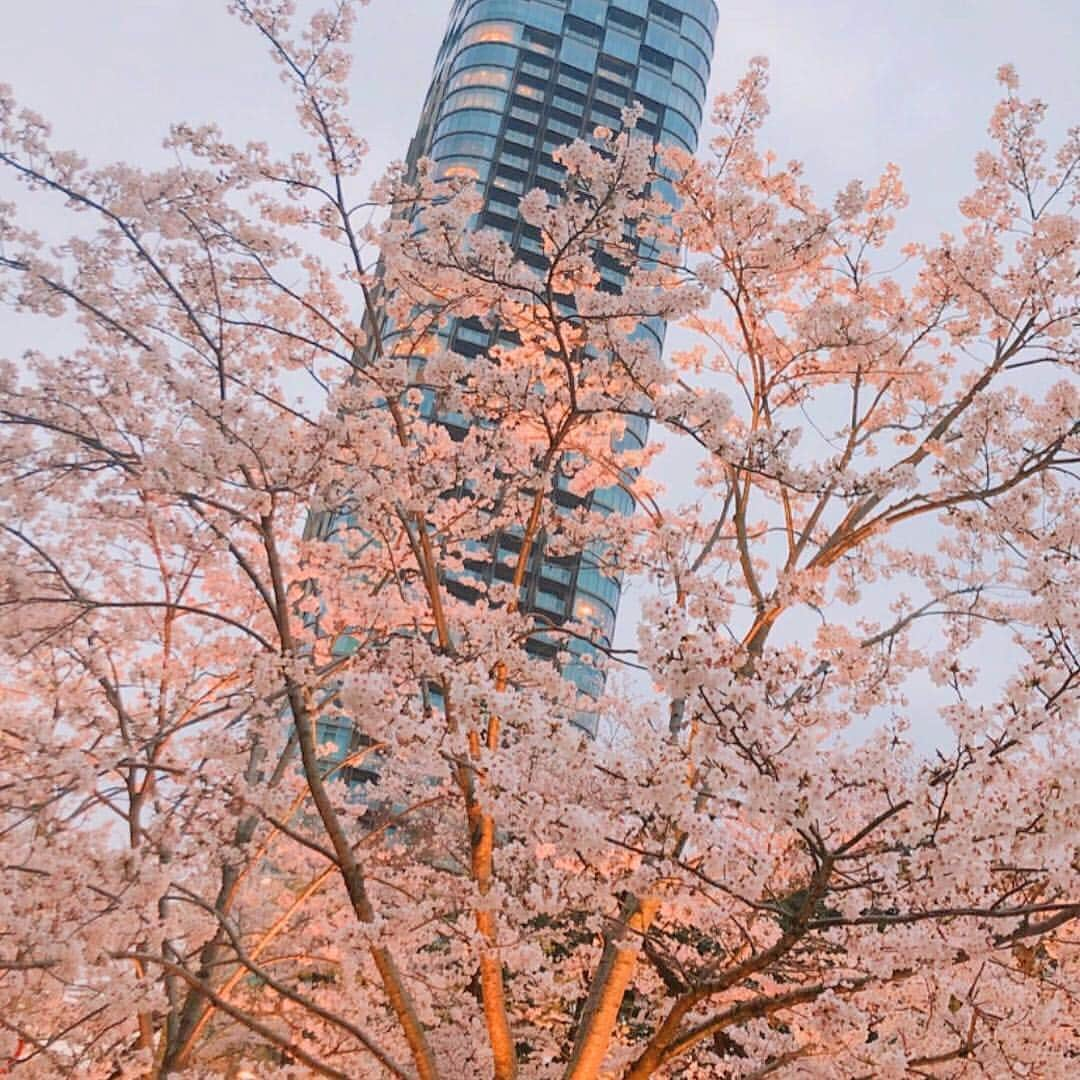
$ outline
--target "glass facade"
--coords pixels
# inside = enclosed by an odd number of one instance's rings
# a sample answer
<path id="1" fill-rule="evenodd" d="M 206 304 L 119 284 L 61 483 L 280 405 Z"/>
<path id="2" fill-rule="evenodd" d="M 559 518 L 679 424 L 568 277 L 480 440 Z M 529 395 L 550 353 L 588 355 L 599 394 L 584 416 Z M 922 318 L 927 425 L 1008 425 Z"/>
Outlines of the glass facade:
<path id="1" fill-rule="evenodd" d="M 718 14 L 714 0 L 455 0 L 418 128 L 409 150 L 410 162 L 426 156 L 435 162 L 437 175 L 471 177 L 484 187 L 483 225 L 502 231 L 524 261 L 543 266 L 539 234 L 517 217 L 516 206 L 522 194 L 535 187 L 557 192 L 564 173 L 551 151 L 602 126 L 619 130 L 622 108 L 637 102 L 644 109 L 637 130 L 653 141 L 695 151 L 703 115 Z M 604 571 L 604 551 L 587 551 L 570 558 L 551 558 L 539 544 L 531 553 L 520 605 L 556 625 L 571 618 L 592 626 L 595 643 L 606 647 L 613 635 L 621 587 L 618 577 Z M 604 679 L 595 644 L 573 638 L 555 634 L 532 639 L 531 652 L 562 657 L 563 673 L 591 698 L 601 693 Z M 467 598 L 478 580 L 510 580 L 521 540 L 510 531 L 477 546 L 464 574 L 448 586 Z M 477 356 L 497 341 L 497 333 L 470 319 L 450 325 L 450 348 L 465 356 Z M 632 507 L 627 492 L 617 485 L 590 493 L 588 506 L 602 513 L 628 513 Z M 623 446 L 631 450 L 645 445 L 646 425 L 639 421 L 629 426 Z M 601 267 L 602 287 L 617 291 L 623 282 L 619 267 Z M 569 508 L 584 501 L 558 482 L 551 497 Z M 662 347 L 664 325 L 654 319 L 641 326 Z M 577 721 L 591 731 L 595 723 L 585 709 Z"/>
<path id="2" fill-rule="evenodd" d="M 637 129 L 654 142 L 695 150 L 702 118 L 718 16 L 714 0 L 455 0 L 408 160 L 433 159 L 438 176 L 472 178 L 483 187 L 482 225 L 502 231 L 523 261 L 542 268 L 545 263 L 538 231 L 520 219 L 516 207 L 523 193 L 535 188 L 558 192 L 564 172 L 552 152 L 600 126 L 619 130 L 622 108 L 638 102 L 643 110 Z M 592 627 L 593 643 L 562 634 L 539 635 L 530 642 L 530 652 L 558 660 L 565 675 L 589 697 L 599 696 L 604 680 L 597 647 L 611 644 L 621 589 L 619 578 L 605 571 L 603 550 L 588 550 L 571 557 L 553 558 L 538 543 L 531 552 L 520 604 L 556 626 L 572 618 Z M 474 545 L 464 571 L 446 583 L 460 597 L 471 600 L 484 581 L 510 581 L 521 541 L 511 530 Z M 566 490 L 564 477 L 550 493 L 556 503 L 569 508 L 585 504 L 602 513 L 627 513 L 633 507 L 628 493 L 617 484 L 582 497 Z M 450 349 L 472 358 L 499 341 L 498 333 L 475 320 L 457 320 L 446 329 Z M 615 260 L 601 267 L 602 287 L 617 293 L 624 278 Z M 646 423 L 631 421 L 621 449 L 636 449 L 645 445 Z M 662 348 L 664 325 L 649 319 L 639 329 Z M 452 428 L 466 426 L 469 418 L 439 413 L 430 401 L 433 417 Z M 585 708 L 577 719 L 592 734 L 596 721 Z"/>

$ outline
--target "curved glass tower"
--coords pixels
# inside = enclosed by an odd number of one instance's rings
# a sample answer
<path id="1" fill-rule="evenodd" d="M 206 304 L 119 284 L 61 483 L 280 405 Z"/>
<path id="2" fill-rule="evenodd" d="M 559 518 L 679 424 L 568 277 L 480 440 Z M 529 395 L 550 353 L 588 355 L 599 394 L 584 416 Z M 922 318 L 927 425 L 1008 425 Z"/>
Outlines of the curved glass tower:
<path id="1" fill-rule="evenodd" d="M 482 225 L 502 231 L 525 261 L 544 266 L 540 233 L 519 219 L 516 208 L 521 195 L 535 186 L 558 192 L 564 174 L 551 152 L 601 125 L 618 131 L 623 107 L 637 102 L 644 109 L 637 130 L 657 142 L 695 151 L 706 98 L 718 11 L 714 0 L 455 0 L 417 131 L 409 149 L 409 161 L 431 157 L 439 175 L 471 177 L 484 187 Z M 531 554 L 520 604 L 557 624 L 571 617 L 593 624 L 599 645 L 611 644 L 620 593 L 619 578 L 604 571 L 602 551 L 586 551 L 573 558 L 550 558 L 538 544 Z M 521 540 L 505 532 L 477 548 L 464 576 L 449 586 L 468 598 L 475 578 L 508 578 Z M 592 661 L 595 648 L 577 639 L 570 639 L 570 655 L 563 654 L 563 672 L 589 697 L 598 695 L 603 685 L 602 669 Z M 449 327 L 449 348 L 468 357 L 478 355 L 495 343 L 498 335 L 475 320 L 462 320 Z M 630 512 L 630 498 L 619 486 L 594 491 L 588 498 L 590 508 L 603 512 Z M 641 448 L 647 433 L 643 422 L 627 431 L 625 449 Z M 529 651 L 555 657 L 556 639 L 533 638 Z M 600 268 L 607 288 L 619 290 L 622 280 L 618 267 Z M 642 327 L 662 345 L 664 326 L 655 320 Z M 570 507 L 581 499 L 556 488 L 551 497 Z M 591 731 L 595 721 L 584 711 L 578 722 Z"/>
<path id="2" fill-rule="evenodd" d="M 557 193 L 565 173 L 552 152 L 600 126 L 620 130 L 622 108 L 637 102 L 644 109 L 636 129 L 655 142 L 695 151 L 705 103 L 718 13 L 713 0 L 454 0 L 417 131 L 409 147 L 408 160 L 433 159 L 437 175 L 471 178 L 481 185 L 484 198 L 479 224 L 502 231 L 522 260 L 542 268 L 545 264 L 539 231 L 520 220 L 516 207 L 523 193 L 537 187 Z M 593 625 L 596 645 L 611 643 L 621 588 L 618 576 L 605 571 L 602 551 L 587 550 L 572 557 L 551 558 L 540 541 L 532 550 L 519 605 L 556 625 L 573 618 Z M 446 583 L 458 597 L 474 599 L 485 581 L 510 579 L 521 541 L 511 530 L 474 544 L 464 572 Z M 560 663 L 564 673 L 589 699 L 600 695 L 604 679 L 594 644 L 560 634 L 531 638 L 529 651 Z M 449 349 L 468 358 L 480 355 L 499 340 L 499 332 L 470 319 L 454 321 L 445 331 Z M 628 494 L 617 486 L 591 492 L 586 503 L 600 513 L 627 513 L 632 508 Z M 469 418 L 440 412 L 435 400 L 425 403 L 433 419 L 462 432 Z M 619 266 L 601 264 L 602 287 L 618 292 L 623 282 Z M 622 448 L 635 450 L 645 444 L 645 421 L 628 430 Z M 566 507 L 581 506 L 582 498 L 556 486 L 550 497 Z M 664 324 L 650 319 L 641 328 L 662 348 Z M 595 718 L 583 709 L 576 722 L 595 734 Z M 675 197 L 660 179 L 661 194 Z"/>
<path id="3" fill-rule="evenodd" d="M 489 184 L 500 176 L 538 186 L 560 181 L 560 171 L 552 162 L 549 150 L 600 125 L 619 128 L 621 107 L 639 100 L 646 110 L 638 128 L 658 141 L 695 149 L 705 100 L 718 15 L 715 0 L 455 0 L 410 157 L 429 156 L 441 164 L 445 174 L 471 175 Z M 493 185 L 496 189 L 514 191 L 513 186 Z"/>

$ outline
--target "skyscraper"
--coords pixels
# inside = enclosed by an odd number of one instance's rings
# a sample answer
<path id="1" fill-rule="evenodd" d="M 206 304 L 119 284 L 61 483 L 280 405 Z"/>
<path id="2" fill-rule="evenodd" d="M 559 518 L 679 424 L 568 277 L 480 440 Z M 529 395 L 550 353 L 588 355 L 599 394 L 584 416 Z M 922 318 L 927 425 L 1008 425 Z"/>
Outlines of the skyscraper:
<path id="1" fill-rule="evenodd" d="M 714 0 L 454 0 L 417 131 L 408 150 L 408 162 L 432 158 L 438 176 L 471 178 L 481 185 L 484 200 L 479 225 L 501 231 L 523 261 L 542 268 L 545 263 L 539 231 L 521 220 L 515 208 L 523 193 L 537 187 L 558 193 L 564 174 L 552 151 L 600 127 L 621 128 L 623 107 L 639 102 L 643 111 L 636 127 L 644 138 L 694 151 L 701 122 L 718 15 Z M 610 645 L 621 591 L 619 579 L 603 571 L 600 553 L 587 550 L 572 557 L 552 557 L 540 542 L 531 550 L 520 605 L 557 624 L 571 617 L 593 625 L 596 644 Z M 502 532 L 474 546 L 464 574 L 449 579 L 446 586 L 465 599 L 475 596 L 478 580 L 509 580 L 521 542 L 512 532 Z M 603 672 L 592 660 L 596 647 L 573 637 L 560 659 L 564 675 L 591 698 L 602 691 Z M 476 357 L 499 341 L 499 332 L 474 319 L 458 319 L 444 330 L 446 345 L 461 356 Z M 632 501 L 621 487 L 594 490 L 587 498 L 589 508 L 604 513 L 629 513 Z M 622 448 L 637 449 L 644 445 L 646 424 L 631 421 Z M 617 291 L 623 279 L 620 267 L 601 265 L 602 287 Z M 556 644 L 540 635 L 530 641 L 530 652 L 556 657 Z M 558 482 L 551 497 L 564 506 L 580 505 L 583 500 L 560 487 Z M 433 416 L 452 428 L 468 426 L 468 418 L 444 415 L 429 401 Z M 662 347 L 664 323 L 649 319 L 641 327 Z M 583 710 L 577 723 L 591 731 L 595 721 Z M 656 181 L 661 194 L 675 198 L 663 179 Z"/>

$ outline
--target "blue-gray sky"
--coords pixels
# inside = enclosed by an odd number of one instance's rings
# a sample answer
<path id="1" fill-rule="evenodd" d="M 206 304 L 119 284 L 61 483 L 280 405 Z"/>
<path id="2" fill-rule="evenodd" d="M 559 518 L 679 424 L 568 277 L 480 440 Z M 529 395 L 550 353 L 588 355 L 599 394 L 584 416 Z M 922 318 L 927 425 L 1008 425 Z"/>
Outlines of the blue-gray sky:
<path id="1" fill-rule="evenodd" d="M 808 163 L 807 177 L 824 195 L 852 176 L 870 177 L 889 159 L 901 164 L 913 197 L 907 225 L 922 236 L 953 221 L 952 208 L 969 181 L 971 157 L 984 138 L 985 121 L 996 98 L 995 68 L 1005 61 L 1017 65 L 1026 90 L 1049 101 L 1054 129 L 1080 121 L 1080 18 L 1072 0 L 722 0 L 713 80 L 714 88 L 732 84 L 752 55 L 765 54 L 773 63 L 773 116 L 766 136 L 783 160 L 797 156 Z M 234 135 L 291 133 L 290 121 L 258 40 L 226 14 L 223 0 L 5 0 L 0 38 L 0 81 L 13 83 L 20 98 L 54 120 L 59 141 L 82 149 L 97 159 L 144 160 L 153 155 L 171 120 L 217 120 Z M 356 126 L 371 139 L 373 173 L 404 150 L 417 116 L 450 0 L 375 0 L 360 13 L 354 87 Z"/>
<path id="2" fill-rule="evenodd" d="M 733 85 L 753 55 L 771 58 L 773 112 L 763 140 L 785 161 L 797 157 L 806 163 L 806 178 L 825 202 L 851 177 L 873 178 L 889 160 L 900 165 L 913 202 L 899 222 L 903 240 L 928 240 L 958 224 L 955 204 L 970 186 L 972 157 L 986 142 L 986 121 L 1000 92 L 993 75 L 1002 62 L 1017 66 L 1025 94 L 1041 96 L 1050 106 L 1050 133 L 1080 122 L 1080 20 L 1073 0 L 722 0 L 712 89 Z M 170 121 L 217 122 L 233 139 L 263 138 L 282 151 L 294 146 L 295 127 L 288 103 L 256 35 L 226 14 L 224 0 L 0 0 L 0 82 L 12 83 L 20 99 L 54 121 L 56 144 L 78 149 L 98 164 L 117 158 L 140 164 L 161 161 L 160 141 Z M 374 0 L 359 16 L 353 85 L 355 125 L 371 144 L 371 179 L 404 151 L 416 122 L 450 0 Z M 64 334 L 16 323 L 0 310 L 0 355 L 14 357 L 29 344 L 59 345 Z M 624 601 L 619 637 L 632 640 L 637 600 L 632 592 Z M 39 224 L 47 234 L 53 217 L 43 204 Z"/>

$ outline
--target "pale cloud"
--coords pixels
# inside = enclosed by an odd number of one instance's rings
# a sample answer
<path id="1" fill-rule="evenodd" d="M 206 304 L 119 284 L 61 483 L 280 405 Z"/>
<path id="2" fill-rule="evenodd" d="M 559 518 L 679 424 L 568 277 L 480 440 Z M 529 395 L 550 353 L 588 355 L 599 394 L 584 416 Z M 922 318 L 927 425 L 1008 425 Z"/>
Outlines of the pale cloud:
<path id="1" fill-rule="evenodd" d="M 852 177 L 874 177 L 890 160 L 900 164 L 913 203 L 900 223 L 905 238 L 929 239 L 957 224 L 956 202 L 970 185 L 972 158 L 986 142 L 985 125 L 999 92 L 993 76 L 1000 63 L 1015 63 L 1025 92 L 1049 102 L 1051 136 L 1080 121 L 1080 82 L 1074 73 L 1080 50 L 1080 23 L 1072 0 L 722 0 L 713 77 L 713 89 L 732 85 L 755 54 L 771 58 L 773 113 L 763 139 L 785 160 L 798 157 L 807 163 L 806 177 L 825 202 Z M 144 163 L 161 158 L 160 141 L 172 121 L 218 122 L 231 138 L 255 137 L 289 148 L 296 135 L 288 99 L 270 71 L 261 41 L 226 15 L 221 0 L 44 0 L 28 4 L 6 0 L 0 49 L 0 82 L 12 83 L 20 100 L 54 120 L 57 144 L 76 147 L 97 162 L 120 158 Z M 371 180 L 404 152 L 416 122 L 449 8 L 449 0 L 375 0 L 358 18 L 353 92 L 356 126 L 371 144 Z M 61 331 L 30 328 L 0 312 L 3 354 L 15 357 L 24 346 L 58 347 Z M 630 588 L 623 602 L 619 637 L 630 645 L 638 612 L 636 591 Z M 693 498 L 692 470 L 670 470 L 678 497 Z M 44 205 L 37 225 L 47 232 L 55 217 Z"/>
<path id="2" fill-rule="evenodd" d="M 915 204 L 908 224 L 920 231 L 938 228 L 962 192 L 997 92 L 993 73 L 1001 62 L 1015 63 L 1026 91 L 1050 102 L 1052 127 L 1059 131 L 1080 119 L 1080 82 L 1074 74 L 1080 50 L 1080 25 L 1072 0 L 812 0 L 723 0 L 714 67 L 714 88 L 731 84 L 754 54 L 772 59 L 774 112 L 765 136 L 782 157 L 806 160 L 810 182 L 827 192 L 854 176 L 871 176 L 891 159 L 901 164 Z M 58 141 L 79 146 L 96 158 L 144 159 L 156 151 L 168 122 L 218 120 L 229 133 L 290 138 L 293 131 L 287 101 L 267 72 L 262 44 L 227 15 L 220 0 L 53 0 L 21 5 L 8 0 L 0 46 L 0 81 L 13 83 L 20 98 L 56 121 Z M 356 124 L 372 143 L 372 175 L 404 152 L 419 112 L 450 0 L 375 0 L 358 18 L 354 88 Z"/>

